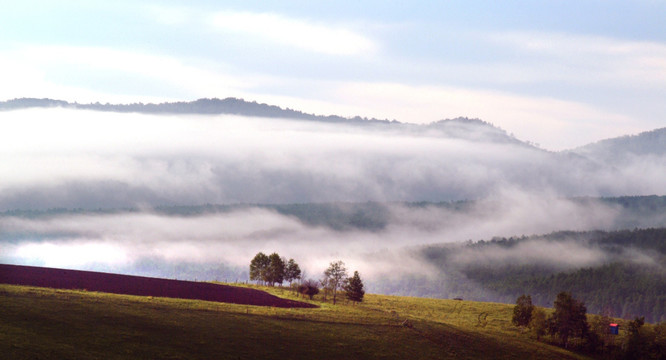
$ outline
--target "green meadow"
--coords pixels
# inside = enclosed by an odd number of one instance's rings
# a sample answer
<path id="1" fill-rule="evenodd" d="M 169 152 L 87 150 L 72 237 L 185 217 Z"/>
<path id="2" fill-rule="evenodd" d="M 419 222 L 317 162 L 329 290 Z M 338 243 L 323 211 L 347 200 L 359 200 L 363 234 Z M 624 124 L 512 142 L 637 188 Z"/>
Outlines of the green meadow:
<path id="1" fill-rule="evenodd" d="M 511 324 L 513 306 L 505 304 L 389 296 L 367 294 L 362 304 L 339 302 L 336 306 L 317 297 L 313 302 L 321 307 L 312 309 L 285 309 L 188 300 L 119 295 L 102 293 L 6 285 L 0 285 L 0 354 L 9 359 L 347 359 L 580 359 L 585 357 L 542 342 Z M 253 286 L 285 298 L 301 299 L 288 289 L 259 287 Z"/>

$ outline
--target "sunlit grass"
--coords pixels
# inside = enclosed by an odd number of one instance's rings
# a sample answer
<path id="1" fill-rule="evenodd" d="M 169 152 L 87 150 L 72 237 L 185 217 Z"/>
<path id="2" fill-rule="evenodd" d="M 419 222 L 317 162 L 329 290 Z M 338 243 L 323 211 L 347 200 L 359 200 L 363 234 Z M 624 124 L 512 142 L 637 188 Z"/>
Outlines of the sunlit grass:
<path id="1" fill-rule="evenodd" d="M 503 304 L 388 296 L 367 294 L 363 303 L 353 304 L 342 301 L 334 305 L 318 296 L 311 302 L 321 307 L 308 309 L 290 309 L 230 304 L 203 301 L 118 295 L 113 294 L 4 285 L 0 285 L 0 351 L 12 358 L 104 358 L 222 358 L 237 359 L 264 358 L 315 359 L 390 358 L 403 359 L 456 358 L 467 359 L 490 358 L 536 358 L 545 359 L 582 358 L 563 350 L 535 341 L 510 324 L 512 306 Z M 304 300 L 288 289 L 244 285 L 264 290 L 281 297 Z"/>

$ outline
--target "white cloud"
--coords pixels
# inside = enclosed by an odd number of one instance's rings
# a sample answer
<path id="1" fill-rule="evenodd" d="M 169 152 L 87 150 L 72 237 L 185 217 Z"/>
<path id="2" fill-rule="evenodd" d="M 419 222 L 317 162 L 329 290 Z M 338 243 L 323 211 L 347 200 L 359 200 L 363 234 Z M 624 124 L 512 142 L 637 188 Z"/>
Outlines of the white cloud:
<path id="1" fill-rule="evenodd" d="M 356 126 L 316 122 L 231 116 L 216 116 L 123 114 L 66 109 L 29 109 L 2 113 L 6 125 L 0 136 L 0 202 L 2 209 L 24 208 L 77 207 L 85 208 L 177 204 L 225 203 L 265 203 L 323 201 L 436 201 L 478 198 L 492 194 L 509 185 L 519 189 L 552 190 L 560 196 L 594 195 L 636 195 L 663 192 L 663 158 L 646 158 L 621 167 L 590 167 L 587 163 L 524 147 L 478 137 L 478 128 L 470 126 L 469 131 L 477 131 L 475 140 L 447 137 L 431 128 L 429 133 L 425 128 Z"/>
<path id="2" fill-rule="evenodd" d="M 292 18 L 270 13 L 259 13 L 224 11 L 213 14 L 211 22 L 213 26 L 223 31 L 228 31 L 255 36 L 280 44 L 318 53 L 333 55 L 362 55 L 375 52 L 377 45 L 368 37 L 349 29 L 339 26 L 333 26 Z"/>
<path id="3" fill-rule="evenodd" d="M 201 97 L 209 97 L 217 95 L 243 95 L 246 89 L 256 86 L 260 79 L 249 75 L 242 76 L 232 75 L 232 71 L 222 65 L 172 57 L 104 47 L 33 45 L 0 52 L 0 75 L 9 86 L 3 86 L 0 90 L 0 98 L 35 97 L 46 97 L 83 102 L 107 101 L 112 102 L 164 101 L 166 96 L 158 97 L 159 92 L 192 94 Z M 114 87 L 120 89 L 114 91 L 106 84 L 97 84 L 90 78 L 94 76 L 116 76 Z M 145 95 L 133 95 L 138 87 L 154 88 Z"/>
<path id="4" fill-rule="evenodd" d="M 559 33 L 519 32 L 501 32 L 488 35 L 491 40 L 500 44 L 509 46 L 524 52 L 529 55 L 537 55 L 542 57 L 540 62 L 535 62 L 541 69 L 552 68 L 555 64 L 563 71 L 555 72 L 549 72 L 550 76 L 563 79 L 577 83 L 608 83 L 624 87 L 628 84 L 635 84 L 645 86 L 655 86 L 663 88 L 666 81 L 666 44 L 647 41 L 631 41 L 599 36 Z"/>
<path id="5" fill-rule="evenodd" d="M 475 117 L 493 123 L 509 132 L 513 132 L 520 139 L 536 142 L 550 150 L 559 150 L 582 145 L 605 138 L 646 130 L 637 126 L 631 117 L 611 113 L 587 104 L 547 97 L 541 97 L 478 89 L 440 86 L 419 86 L 396 83 L 379 83 L 357 82 L 355 83 L 340 83 L 333 91 L 332 97 L 345 104 L 377 109 L 376 117 L 395 118 L 404 121 L 418 123 L 425 123 L 458 116 Z"/>
<path id="6" fill-rule="evenodd" d="M 19 259 L 29 259 L 34 262 L 50 267 L 75 268 L 91 264 L 121 264 L 126 263 L 129 259 L 128 253 L 116 245 L 102 242 L 82 242 L 76 241 L 69 243 L 53 243 L 49 242 L 41 243 L 30 243 L 15 247 L 11 246 L 8 248 L 13 249 L 15 257 Z"/>
<path id="7" fill-rule="evenodd" d="M 645 124 L 650 121 L 632 112 L 621 113 L 580 101 L 563 100 L 553 96 L 535 96 L 499 90 L 459 86 L 405 84 L 393 81 L 330 81 L 241 73 L 223 64 L 192 58 L 182 58 L 101 47 L 65 46 L 40 46 L 34 45 L 0 52 L 0 76 L 11 86 L 0 87 L 0 99 L 20 97 L 47 97 L 86 102 L 159 102 L 187 98 L 236 96 L 320 114 L 357 115 L 401 120 L 405 122 L 422 123 L 460 116 L 477 117 L 495 124 L 523 139 L 535 142 L 550 150 L 567 149 L 603 139 L 648 130 Z M 608 40 L 588 51 L 595 53 L 601 68 L 609 68 L 599 76 L 623 76 L 620 80 L 629 83 L 644 79 L 658 85 L 666 65 L 666 52 L 662 45 L 650 43 L 630 43 L 614 48 Z M 546 53 L 547 37 L 532 45 L 522 45 L 520 35 L 499 35 L 495 40 Z M 576 40 L 580 45 L 569 45 L 561 38 L 547 51 L 567 53 L 574 50 L 566 46 L 585 48 L 590 39 Z M 573 79 L 593 78 L 587 75 L 578 76 L 575 69 L 570 72 L 547 72 Z M 635 61 L 646 66 L 619 66 L 613 58 L 613 53 L 620 53 L 621 62 Z M 299 90 L 290 95 L 266 91 L 281 87 Z M 106 76 L 113 85 L 95 83 L 89 76 Z M 297 22 L 298 26 L 286 26 L 285 33 L 309 24 Z M 308 36 L 319 36 L 317 31 L 300 31 Z M 542 70 L 532 69 L 531 74 L 538 74 Z M 530 82 L 529 75 L 520 82 Z M 278 17 L 279 21 L 292 21 Z"/>
<path id="8" fill-rule="evenodd" d="M 154 4 L 144 5 L 145 11 L 150 19 L 159 23 L 172 26 L 177 25 L 189 24 L 198 14 L 191 8 L 183 6 L 175 7 L 177 6 L 165 6 Z"/>

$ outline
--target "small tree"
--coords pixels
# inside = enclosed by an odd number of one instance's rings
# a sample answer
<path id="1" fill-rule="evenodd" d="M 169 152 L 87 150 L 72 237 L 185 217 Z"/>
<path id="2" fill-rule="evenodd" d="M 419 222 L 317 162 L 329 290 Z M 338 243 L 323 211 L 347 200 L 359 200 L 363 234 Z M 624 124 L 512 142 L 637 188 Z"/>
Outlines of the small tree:
<path id="1" fill-rule="evenodd" d="M 266 281 L 266 274 L 270 260 L 263 252 L 259 252 L 252 260 L 250 264 L 250 281 L 259 281 L 263 282 Z"/>
<path id="2" fill-rule="evenodd" d="M 525 327 L 529 325 L 532 315 L 534 309 L 534 305 L 532 304 L 532 300 L 530 295 L 524 295 L 524 294 L 516 299 L 516 305 L 513 310 L 512 323 L 517 326 L 521 326 Z"/>
<path id="3" fill-rule="evenodd" d="M 586 317 L 586 308 L 583 302 L 574 299 L 570 293 L 566 292 L 562 292 L 558 294 L 554 304 L 555 311 L 548 320 L 549 333 L 559 336 L 562 344 L 566 347 L 568 346 L 568 339 L 573 336 L 576 337 L 585 337 L 589 329 Z"/>
<path id="4" fill-rule="evenodd" d="M 329 279 L 325 277 L 319 281 L 319 282 L 324 292 L 323 297 L 323 301 L 327 301 L 328 294 L 329 290 Z"/>
<path id="5" fill-rule="evenodd" d="M 315 295 L 319 293 L 319 289 L 317 281 L 310 279 L 302 283 L 298 288 L 298 292 L 302 294 L 303 295 L 308 295 L 310 300 L 312 300 L 314 296 Z"/>
<path id="6" fill-rule="evenodd" d="M 354 302 L 361 302 L 365 293 L 363 283 L 359 275 L 358 271 L 355 271 L 353 276 L 350 278 L 348 278 L 344 286 L 344 291 L 345 289 L 347 299 L 348 299 Z"/>
<path id="7" fill-rule="evenodd" d="M 336 304 L 336 300 L 337 290 L 342 288 L 344 279 L 348 277 L 346 268 L 344 262 L 340 261 L 335 262 L 331 262 L 329 267 L 324 273 L 325 277 L 328 281 L 328 283 L 333 292 L 333 304 Z"/>
<path id="8" fill-rule="evenodd" d="M 293 259 L 289 259 L 287 263 L 286 264 L 284 280 L 289 282 L 291 287 L 291 285 L 293 281 L 301 278 L 301 270 L 299 266 Z"/>

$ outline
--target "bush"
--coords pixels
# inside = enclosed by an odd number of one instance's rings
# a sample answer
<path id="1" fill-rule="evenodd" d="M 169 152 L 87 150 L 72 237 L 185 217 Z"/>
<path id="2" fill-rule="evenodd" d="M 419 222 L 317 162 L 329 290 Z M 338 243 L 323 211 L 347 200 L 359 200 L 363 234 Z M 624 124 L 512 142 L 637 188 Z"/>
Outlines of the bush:
<path id="1" fill-rule="evenodd" d="M 298 292 L 302 294 L 303 295 L 308 295 L 310 300 L 312 300 L 314 296 L 315 295 L 319 293 L 319 289 L 317 281 L 310 279 L 302 283 L 298 288 Z"/>

